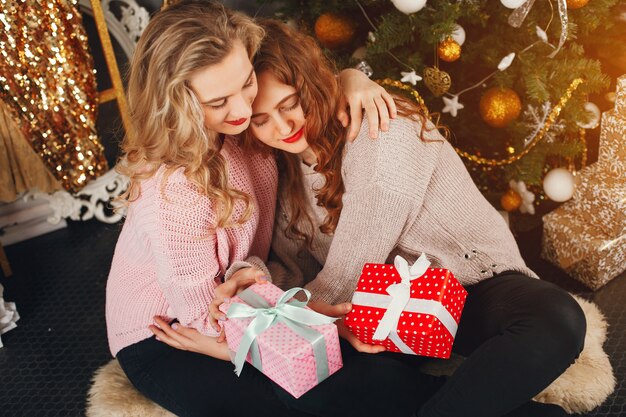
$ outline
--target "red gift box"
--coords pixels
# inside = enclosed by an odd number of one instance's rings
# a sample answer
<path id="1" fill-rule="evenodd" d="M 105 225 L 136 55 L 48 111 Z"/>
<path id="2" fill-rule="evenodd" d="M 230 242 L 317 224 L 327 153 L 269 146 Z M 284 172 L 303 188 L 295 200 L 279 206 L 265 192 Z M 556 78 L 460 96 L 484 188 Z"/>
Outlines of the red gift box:
<path id="1" fill-rule="evenodd" d="M 412 267 L 401 257 L 397 256 L 393 265 L 379 264 L 365 264 L 352 301 L 353 309 L 345 318 L 345 325 L 364 343 L 384 346 L 390 351 L 439 358 L 449 358 L 456 331 L 467 295 L 466 291 L 449 270 L 441 268 L 430 268 L 426 258 L 423 254 Z"/>

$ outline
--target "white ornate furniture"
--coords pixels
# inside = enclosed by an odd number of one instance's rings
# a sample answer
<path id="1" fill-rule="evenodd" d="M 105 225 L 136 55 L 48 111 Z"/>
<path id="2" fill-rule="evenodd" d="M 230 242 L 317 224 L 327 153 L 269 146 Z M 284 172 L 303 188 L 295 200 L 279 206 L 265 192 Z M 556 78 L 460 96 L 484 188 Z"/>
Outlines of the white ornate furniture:
<path id="1" fill-rule="evenodd" d="M 127 186 L 127 180 L 112 169 L 106 174 L 91 182 L 78 193 L 72 194 L 66 191 L 59 191 L 49 194 L 31 190 L 13 203 L 0 205 L 0 243 L 5 246 L 65 227 L 65 219 L 78 220 L 89 220 L 94 218 L 105 223 L 114 223 L 120 220 L 122 215 L 113 211 L 110 205 L 111 199 L 121 194 Z M 126 56 L 130 58 L 138 39 L 149 20 L 149 12 L 137 4 L 135 0 L 102 0 L 100 3 L 109 34 L 115 39 Z M 80 10 L 87 15 L 94 16 L 94 10 L 91 0 L 79 0 Z M 114 98 L 109 94 L 108 99 Z M 106 97 L 100 101 L 107 101 Z"/>

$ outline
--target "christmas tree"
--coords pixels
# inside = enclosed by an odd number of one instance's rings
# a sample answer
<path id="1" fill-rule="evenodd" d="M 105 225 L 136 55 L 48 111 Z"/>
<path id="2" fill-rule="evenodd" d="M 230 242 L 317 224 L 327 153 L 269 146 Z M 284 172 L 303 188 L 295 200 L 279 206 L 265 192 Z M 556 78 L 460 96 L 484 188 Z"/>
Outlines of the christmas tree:
<path id="1" fill-rule="evenodd" d="M 521 0 L 355 0 L 351 1 L 323 0 L 285 0 L 279 16 L 316 36 L 339 67 L 359 67 L 372 72 L 372 79 L 393 79 L 408 85 L 419 93 L 432 113 L 439 113 L 440 123 L 448 127 L 451 133 L 450 140 L 465 161 L 475 181 L 484 193 L 502 195 L 515 181 L 513 201 L 507 201 L 505 192 L 502 202 L 504 207 L 511 210 L 523 205 L 524 186 L 543 197 L 543 182 L 547 172 L 560 167 L 572 172 L 586 163 L 585 129 L 596 128 L 600 113 L 598 107 L 589 101 L 589 96 L 607 91 L 611 80 L 603 72 L 599 61 L 585 56 L 584 40 L 601 30 L 610 30 L 611 9 L 619 0 L 551 0 L 547 1 Z M 558 189 L 570 182 L 573 191 L 573 177 L 555 175 Z"/>

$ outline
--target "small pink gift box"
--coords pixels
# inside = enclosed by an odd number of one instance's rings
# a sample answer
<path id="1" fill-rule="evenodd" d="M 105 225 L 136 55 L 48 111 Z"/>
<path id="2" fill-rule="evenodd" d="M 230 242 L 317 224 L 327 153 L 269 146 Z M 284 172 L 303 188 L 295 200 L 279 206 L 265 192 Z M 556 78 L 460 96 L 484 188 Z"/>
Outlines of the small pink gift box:
<path id="1" fill-rule="evenodd" d="M 298 291 L 305 291 L 308 300 L 310 293 L 300 288 L 295 288 L 285 292 L 270 283 L 265 284 L 255 284 L 219 307 L 227 314 L 228 320 L 223 323 L 227 341 L 238 376 L 246 360 L 296 398 L 302 395 L 342 367 L 342 360 L 337 330 L 334 319 L 315 312 L 307 307 L 305 303 L 292 298 Z"/>

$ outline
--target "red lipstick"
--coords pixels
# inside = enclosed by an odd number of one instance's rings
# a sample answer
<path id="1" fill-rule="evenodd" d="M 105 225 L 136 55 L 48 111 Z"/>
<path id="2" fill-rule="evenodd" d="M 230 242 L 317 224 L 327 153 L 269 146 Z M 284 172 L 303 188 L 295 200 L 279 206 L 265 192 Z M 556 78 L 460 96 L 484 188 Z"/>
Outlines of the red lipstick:
<path id="1" fill-rule="evenodd" d="M 283 139 L 283 142 L 289 143 L 293 143 L 299 140 L 302 136 L 304 132 L 304 128 L 303 126 L 300 130 L 293 135 L 287 138 Z"/>
<path id="2" fill-rule="evenodd" d="M 242 124 L 246 122 L 247 120 L 247 118 L 242 118 L 237 120 L 231 121 L 225 121 L 226 123 L 237 126 Z"/>

